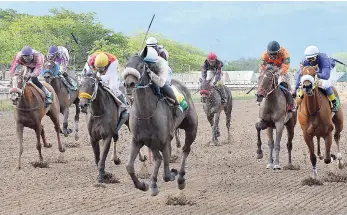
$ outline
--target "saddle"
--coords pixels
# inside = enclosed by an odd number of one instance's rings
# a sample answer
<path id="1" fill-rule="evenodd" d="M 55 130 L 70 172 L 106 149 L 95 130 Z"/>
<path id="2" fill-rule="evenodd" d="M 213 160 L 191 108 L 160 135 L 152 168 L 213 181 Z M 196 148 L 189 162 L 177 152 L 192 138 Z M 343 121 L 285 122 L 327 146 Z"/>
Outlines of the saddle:
<path id="1" fill-rule="evenodd" d="M 59 77 L 67 88 L 68 90 L 77 91 L 78 87 L 77 89 L 77 84 L 75 80 L 71 77 L 69 77 L 70 81 L 74 83 L 69 84 L 66 79 L 63 75 L 59 75 Z"/>
<path id="2" fill-rule="evenodd" d="M 173 90 L 177 100 L 179 102 L 179 106 L 182 112 L 186 111 L 188 107 L 188 105 L 186 101 L 186 96 L 182 93 L 173 85 L 171 85 L 172 90 Z M 171 106 L 175 105 L 174 104 L 174 101 L 169 97 L 165 95 L 161 92 L 159 87 L 156 85 L 151 85 L 153 91 L 158 98 L 163 101 L 164 100 Z"/>
<path id="3" fill-rule="evenodd" d="M 40 95 L 44 103 L 45 103 L 46 95 L 43 91 L 44 90 L 42 90 L 33 83 L 30 81 L 29 81 L 25 84 L 29 85 L 28 84 L 37 90 L 37 93 L 38 91 Z M 54 93 L 53 95 L 54 90 L 51 86 L 41 82 L 44 87 L 46 87 L 48 91 L 52 93 L 52 101 L 54 98 Z M 51 104 L 45 104 L 45 113 L 47 113 L 50 109 Z"/>

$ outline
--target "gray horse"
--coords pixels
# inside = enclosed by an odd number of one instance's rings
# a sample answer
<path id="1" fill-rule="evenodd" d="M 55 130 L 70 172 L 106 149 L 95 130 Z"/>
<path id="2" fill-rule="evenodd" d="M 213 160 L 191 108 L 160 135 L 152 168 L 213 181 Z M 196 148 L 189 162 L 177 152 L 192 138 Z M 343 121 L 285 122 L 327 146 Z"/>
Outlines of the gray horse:
<path id="1" fill-rule="evenodd" d="M 288 136 L 287 146 L 288 154 L 288 164 L 291 165 L 291 160 L 292 142 L 294 135 L 294 128 L 296 124 L 297 120 L 297 113 L 287 113 L 286 104 L 286 99 L 284 93 L 281 88 L 283 86 L 278 84 L 278 70 L 276 70 L 269 64 L 266 69 L 260 75 L 258 81 L 257 101 L 260 102 L 259 117 L 265 121 L 261 122 L 257 122 L 255 126 L 257 130 L 258 141 L 257 144 L 258 147 L 257 152 L 257 158 L 260 159 L 264 156 L 261 147 L 262 143 L 261 141 L 260 134 L 261 130 L 267 129 L 267 135 L 269 139 L 268 143 L 269 149 L 269 153 L 268 164 L 266 168 L 277 169 L 281 169 L 279 161 L 280 144 L 283 132 L 284 126 L 286 127 Z M 273 129 L 276 129 L 276 139 L 274 142 L 273 135 Z M 273 160 L 273 151 L 275 148 L 275 160 Z"/>
<path id="2" fill-rule="evenodd" d="M 156 95 L 152 87 L 153 85 L 149 76 L 149 70 L 144 60 L 147 53 L 147 46 L 143 51 L 141 55 L 135 54 L 131 57 L 127 57 L 127 61 L 123 72 L 124 82 L 126 89 L 127 96 L 131 96 L 133 105 L 130 112 L 129 121 L 132 137 L 130 155 L 126 168 L 136 188 L 145 191 L 149 188 L 147 184 L 139 181 L 135 174 L 134 161 L 141 148 L 145 145 L 152 151 L 155 163 L 150 181 L 151 195 L 156 196 L 159 192 L 157 185 L 157 176 L 162 160 L 164 160 L 164 174 L 163 178 L 165 182 L 174 181 L 177 174 L 177 170 L 172 169 L 170 173 L 169 164 L 171 153 L 171 141 L 177 128 L 185 130 L 185 143 L 182 149 L 183 153 L 177 180 L 178 186 L 181 190 L 185 188 L 185 166 L 186 160 L 190 152 L 192 144 L 196 137 L 198 124 L 198 118 L 193 101 L 190 94 L 189 90 L 178 81 L 173 79 L 172 84 L 185 96 L 188 107 L 186 110 L 180 113 L 174 113 L 176 109 L 172 106 L 171 102 L 166 99 Z"/>
<path id="3" fill-rule="evenodd" d="M 199 79 L 201 84 L 200 87 L 201 100 L 203 103 L 203 108 L 209 122 L 212 128 L 212 140 L 211 145 L 218 145 L 218 139 L 217 139 L 220 135 L 219 126 L 220 114 L 223 109 L 226 115 L 226 125 L 228 132 L 228 143 L 230 140 L 230 126 L 232 107 L 232 94 L 229 88 L 224 85 L 221 87 L 224 88 L 226 97 L 227 97 L 226 104 L 222 107 L 220 94 L 215 86 L 211 86 L 209 82 L 213 80 L 212 78 L 210 81 Z"/>
<path id="4" fill-rule="evenodd" d="M 116 143 L 118 140 L 118 129 L 127 121 L 120 120 L 116 130 L 116 126 L 119 118 L 118 109 L 119 111 L 119 105 L 111 94 L 109 89 L 101 84 L 93 75 L 84 77 L 80 89 L 80 105 L 82 113 L 87 113 L 88 106 L 90 105 L 90 111 L 88 122 L 88 130 L 94 154 L 95 162 L 99 169 L 98 180 L 99 184 L 103 182 L 103 176 L 105 173 L 105 162 L 110 148 L 112 137 L 114 141 L 113 161 L 118 166 L 121 162 L 116 153 Z M 100 160 L 100 149 L 99 142 L 102 138 L 103 142 L 103 148 Z M 144 157 L 140 154 L 140 160 L 145 161 Z"/>

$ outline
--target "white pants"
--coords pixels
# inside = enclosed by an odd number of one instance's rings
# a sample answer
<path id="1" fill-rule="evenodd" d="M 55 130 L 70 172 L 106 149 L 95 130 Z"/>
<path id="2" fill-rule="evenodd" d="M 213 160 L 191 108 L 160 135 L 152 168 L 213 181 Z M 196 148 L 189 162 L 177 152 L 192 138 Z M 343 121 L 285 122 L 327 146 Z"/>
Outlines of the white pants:
<path id="1" fill-rule="evenodd" d="M 332 86 L 331 82 L 332 74 L 332 73 L 336 72 L 336 67 L 335 66 L 332 70 L 331 68 L 330 75 L 330 76 L 328 80 L 319 79 L 318 86 L 320 88 L 321 88 L 325 90 Z"/>
<path id="2" fill-rule="evenodd" d="M 215 81 L 216 76 L 216 74 L 215 76 L 216 71 L 209 70 L 208 69 L 207 74 L 206 80 L 211 82 L 209 82 L 211 87 L 213 84 L 216 80 Z M 222 81 L 222 77 L 220 81 L 221 83 Z M 211 80 L 213 81 L 210 81 Z"/>
<path id="3" fill-rule="evenodd" d="M 103 84 L 109 87 L 110 89 L 116 96 L 117 97 L 121 95 L 122 95 L 122 93 L 119 89 L 119 83 L 117 71 L 118 66 L 118 62 L 117 60 L 113 62 L 112 62 L 107 69 L 105 75 L 100 75 L 99 71 L 97 74 L 101 79 Z"/>

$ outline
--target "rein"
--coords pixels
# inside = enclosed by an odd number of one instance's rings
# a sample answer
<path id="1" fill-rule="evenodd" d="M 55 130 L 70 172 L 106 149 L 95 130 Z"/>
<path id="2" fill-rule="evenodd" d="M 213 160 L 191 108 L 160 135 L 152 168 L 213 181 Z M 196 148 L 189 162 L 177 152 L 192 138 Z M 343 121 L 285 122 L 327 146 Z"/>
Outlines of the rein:
<path id="1" fill-rule="evenodd" d="M 300 111 L 303 115 L 307 117 L 312 116 L 313 116 L 317 115 L 320 111 L 322 106 L 322 102 L 321 101 L 322 101 L 322 97 L 320 92 L 319 89 L 317 89 L 318 91 L 319 98 L 320 100 L 320 106 L 318 110 L 312 114 L 310 114 L 306 115 L 306 114 L 302 112 L 302 103 L 300 106 Z M 318 88 L 318 85 L 316 83 L 312 83 L 313 89 L 313 91 L 316 87 Z M 316 81 L 318 80 L 316 75 L 315 79 Z"/>
<path id="2" fill-rule="evenodd" d="M 265 90 L 265 89 L 261 87 L 264 81 L 265 77 L 268 77 L 265 72 L 267 71 L 264 71 L 264 75 L 263 76 L 260 84 L 259 85 L 260 91 L 266 92 L 265 93 L 264 99 L 265 98 L 267 98 L 272 92 L 278 88 L 278 85 L 276 83 L 276 77 L 279 76 L 277 73 L 273 73 L 271 82 L 270 82 L 272 86 L 273 84 L 274 88 L 271 89 L 270 87 L 270 90 Z"/>

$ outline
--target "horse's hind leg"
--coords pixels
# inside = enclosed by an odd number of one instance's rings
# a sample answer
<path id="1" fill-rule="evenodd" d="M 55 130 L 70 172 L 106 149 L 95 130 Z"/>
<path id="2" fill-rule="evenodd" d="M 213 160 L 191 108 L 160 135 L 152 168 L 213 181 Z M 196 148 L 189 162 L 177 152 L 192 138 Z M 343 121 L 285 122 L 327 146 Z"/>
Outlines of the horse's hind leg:
<path id="1" fill-rule="evenodd" d="M 279 161 L 280 145 L 281 140 L 283 132 L 284 126 L 283 121 L 280 121 L 275 123 L 276 128 L 276 132 L 275 147 L 275 154 L 274 169 L 281 169 Z"/>
<path id="2" fill-rule="evenodd" d="M 77 142 L 79 139 L 78 130 L 79 132 L 79 121 L 80 109 L 79 104 L 79 99 L 77 99 L 78 101 L 76 102 L 75 103 L 76 111 L 74 119 L 75 123 L 74 121 L 75 139 Z"/>
<path id="3" fill-rule="evenodd" d="M 129 157 L 128 162 L 126 166 L 126 169 L 132 180 L 135 186 L 135 188 L 139 189 L 143 191 L 147 191 L 149 187 L 148 186 L 146 183 L 142 182 L 139 181 L 135 173 L 134 163 L 136 158 L 140 151 L 140 146 L 139 146 L 134 138 L 132 138 L 131 144 Z"/>
<path id="4" fill-rule="evenodd" d="M 272 127 L 268 127 L 267 130 L 268 142 L 269 152 L 268 163 L 266 167 L 268 169 L 273 169 L 274 167 L 273 153 L 274 145 L 273 133 L 273 129 Z"/>
<path id="5" fill-rule="evenodd" d="M 43 160 L 41 149 L 41 144 L 40 139 L 42 131 L 42 125 L 40 124 L 36 127 L 35 131 L 37 140 L 36 149 L 37 149 L 39 153 L 39 157 L 41 163 Z"/>
<path id="6" fill-rule="evenodd" d="M 218 127 L 220 115 L 220 112 L 216 112 L 218 113 L 215 113 L 214 118 L 214 123 L 212 127 L 212 132 L 213 140 L 212 145 L 216 146 L 218 143 L 217 135 L 218 131 Z"/>
<path id="7" fill-rule="evenodd" d="M 63 133 L 66 138 L 72 131 L 70 130 L 72 129 L 68 129 L 68 121 L 69 113 L 69 109 L 67 106 L 64 110 L 64 114 L 62 115 L 64 115 L 63 126 Z"/>
<path id="8" fill-rule="evenodd" d="M 117 157 L 117 152 L 116 147 L 117 149 L 117 142 L 119 137 L 118 135 L 118 131 L 117 134 L 113 136 L 113 138 L 114 142 L 113 140 L 114 145 L 113 152 L 113 156 L 112 160 L 114 161 L 115 165 L 120 165 L 121 163 L 121 161 L 119 157 Z"/>
<path id="9" fill-rule="evenodd" d="M 47 140 L 45 134 L 44 126 L 42 125 L 41 124 L 42 128 L 41 135 L 43 142 L 44 147 L 49 148 L 53 147 L 52 146 L 51 144 L 47 143 Z"/>
<path id="10" fill-rule="evenodd" d="M 287 144 L 288 156 L 288 165 L 291 165 L 292 163 L 292 141 L 294 137 L 294 126 L 292 122 L 292 120 L 286 125 L 288 140 Z"/>
<path id="11" fill-rule="evenodd" d="M 21 158 L 23 151 L 23 134 L 24 128 L 23 124 L 17 123 L 16 127 L 17 132 L 17 136 L 19 140 L 19 152 L 18 165 L 18 169 L 21 169 Z"/>
<path id="12" fill-rule="evenodd" d="M 99 174 L 98 175 L 98 183 L 102 183 L 103 181 L 103 177 L 105 173 L 105 163 L 107 156 L 109 152 L 110 147 L 112 138 L 112 136 L 111 136 L 106 139 L 103 140 L 103 149 L 101 154 L 101 158 L 98 165 Z"/>
<path id="13" fill-rule="evenodd" d="M 324 159 L 324 163 L 327 164 L 331 163 L 331 156 L 330 151 L 332 143 L 332 133 L 331 131 L 324 137 L 325 145 L 325 150 Z"/>
<path id="14" fill-rule="evenodd" d="M 231 109 L 229 108 L 230 109 L 226 109 L 224 110 L 226 115 L 226 125 L 228 133 L 228 142 L 230 142 L 230 133 L 231 117 Z"/>
<path id="15" fill-rule="evenodd" d="M 257 159 L 262 159 L 263 157 L 263 152 L 261 148 L 262 144 L 260 133 L 261 133 L 261 128 L 256 128 L 257 130 L 257 140 L 258 138 L 257 143 Z"/>
<path id="16" fill-rule="evenodd" d="M 343 166 L 342 156 L 340 152 L 340 142 L 341 132 L 343 129 L 343 116 L 340 110 L 337 114 L 337 119 L 335 123 L 335 128 L 334 139 L 336 143 L 337 147 L 338 154 L 337 152 L 338 165 L 339 169 L 342 169 L 344 165 Z"/>
<path id="17" fill-rule="evenodd" d="M 320 143 L 320 137 L 316 137 L 317 141 L 317 154 L 320 160 L 324 159 L 323 158 L 322 154 L 321 156 Z"/>
<path id="18" fill-rule="evenodd" d="M 59 116 L 59 112 L 57 113 L 56 114 L 57 110 L 53 111 L 54 110 L 50 110 L 48 115 L 54 124 L 54 127 L 56 131 L 58 143 L 58 147 L 60 152 L 65 152 L 65 148 L 63 146 L 61 142 L 60 135 L 60 131 Z M 50 107 L 53 108 L 53 107 L 54 106 Z"/>

